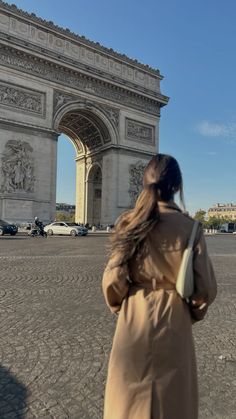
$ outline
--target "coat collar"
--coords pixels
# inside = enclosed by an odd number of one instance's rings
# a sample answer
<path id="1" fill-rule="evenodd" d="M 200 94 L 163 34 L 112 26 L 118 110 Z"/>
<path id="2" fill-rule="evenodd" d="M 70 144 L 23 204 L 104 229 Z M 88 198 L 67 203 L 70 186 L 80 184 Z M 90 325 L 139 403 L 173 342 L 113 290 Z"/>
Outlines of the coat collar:
<path id="1" fill-rule="evenodd" d="M 179 212 L 183 212 L 182 211 L 177 204 L 173 201 L 167 201 L 169 202 L 163 201 L 158 201 L 158 204 L 160 212 L 169 212 L 169 210 L 174 210 Z"/>

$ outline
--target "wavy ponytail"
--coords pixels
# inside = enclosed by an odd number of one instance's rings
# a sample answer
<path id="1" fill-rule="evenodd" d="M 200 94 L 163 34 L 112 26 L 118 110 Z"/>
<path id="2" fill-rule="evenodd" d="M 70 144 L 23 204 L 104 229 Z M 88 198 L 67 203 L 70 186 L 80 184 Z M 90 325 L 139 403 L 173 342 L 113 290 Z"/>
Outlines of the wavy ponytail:
<path id="1" fill-rule="evenodd" d="M 137 200 L 134 209 L 125 212 L 121 215 L 111 236 L 111 254 L 115 253 L 120 255 L 119 265 L 125 264 L 138 252 L 142 252 L 144 243 L 148 233 L 154 228 L 160 219 L 160 215 L 158 207 L 158 200 L 168 201 L 173 199 L 174 193 L 179 191 L 182 204 L 184 205 L 183 196 L 182 175 L 177 161 L 172 156 L 158 154 L 151 159 L 144 172 L 143 183 L 144 187 Z"/>
<path id="2" fill-rule="evenodd" d="M 115 228 L 115 232 L 111 235 L 111 247 L 112 252 L 120 253 L 121 257 L 120 264 L 127 263 L 130 258 L 139 250 L 140 251 L 143 243 L 149 231 L 155 226 L 159 219 L 159 214 L 157 201 L 158 195 L 158 190 L 156 184 L 152 184 L 142 190 L 136 202 L 135 208 L 122 214 Z"/>

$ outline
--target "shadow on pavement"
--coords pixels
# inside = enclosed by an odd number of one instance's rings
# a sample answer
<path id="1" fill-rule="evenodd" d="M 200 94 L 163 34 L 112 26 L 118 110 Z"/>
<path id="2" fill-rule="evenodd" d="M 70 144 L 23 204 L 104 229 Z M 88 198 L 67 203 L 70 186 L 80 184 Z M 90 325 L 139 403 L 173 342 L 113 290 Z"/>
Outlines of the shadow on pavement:
<path id="1" fill-rule="evenodd" d="M 25 419 L 26 407 L 27 390 L 25 386 L 21 383 L 10 373 L 8 369 L 0 365 L 0 419 Z"/>
<path id="2" fill-rule="evenodd" d="M 0 240 L 19 240 L 26 239 L 30 236 L 2 236 L 1 235 Z"/>

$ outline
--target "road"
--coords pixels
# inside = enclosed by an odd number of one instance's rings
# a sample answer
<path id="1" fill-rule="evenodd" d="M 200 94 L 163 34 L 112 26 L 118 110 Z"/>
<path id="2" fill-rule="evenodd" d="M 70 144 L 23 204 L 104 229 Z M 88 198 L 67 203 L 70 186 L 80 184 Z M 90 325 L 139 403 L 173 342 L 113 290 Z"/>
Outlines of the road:
<path id="1" fill-rule="evenodd" d="M 107 365 L 115 324 L 115 319 L 105 306 L 101 292 L 101 277 L 106 257 L 107 237 L 92 236 L 72 238 L 68 237 L 33 238 L 19 235 L 14 237 L 0 237 L 0 419 L 29 419 L 33 418 L 74 419 L 102 419 L 103 395 L 107 369 Z M 235 419 L 236 381 L 235 321 L 236 317 L 235 292 L 236 252 L 236 235 L 221 235 L 206 238 L 217 276 L 218 284 L 218 296 L 204 321 L 194 326 L 194 332 L 199 372 L 200 414 L 199 419 Z"/>

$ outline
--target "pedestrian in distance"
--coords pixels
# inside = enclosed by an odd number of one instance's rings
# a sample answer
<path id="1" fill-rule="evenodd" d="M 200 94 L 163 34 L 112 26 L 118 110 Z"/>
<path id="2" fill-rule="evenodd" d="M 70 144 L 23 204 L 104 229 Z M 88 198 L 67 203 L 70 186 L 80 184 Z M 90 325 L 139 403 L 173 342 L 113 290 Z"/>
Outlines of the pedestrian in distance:
<path id="1" fill-rule="evenodd" d="M 193 246 L 194 291 L 188 302 L 176 292 L 176 282 L 184 251 L 188 245 L 194 222 L 174 201 L 176 193 L 180 194 L 181 207 L 184 207 L 182 175 L 177 161 L 169 155 L 157 154 L 151 160 L 145 169 L 143 179 L 143 189 L 136 202 L 135 208 L 123 213 L 120 217 L 111 236 L 111 254 L 103 276 L 102 286 L 106 302 L 112 312 L 118 314 L 116 329 L 110 356 L 105 394 L 104 419 L 198 419 L 198 391 L 196 362 L 192 328 L 193 323 L 204 318 L 208 308 L 215 298 L 217 290 L 213 268 L 208 255 L 202 227 L 198 225 Z"/>

